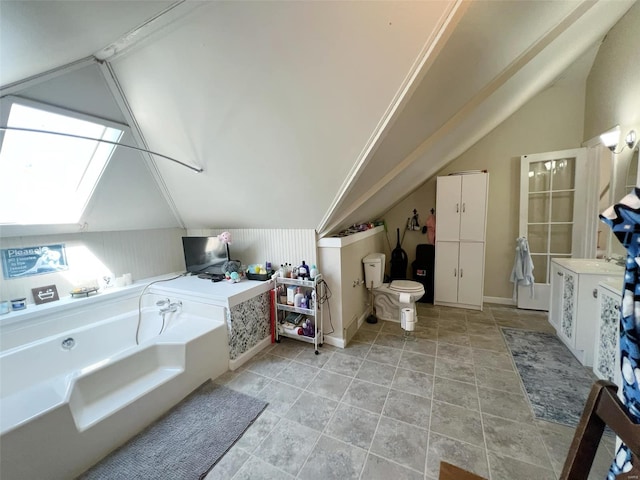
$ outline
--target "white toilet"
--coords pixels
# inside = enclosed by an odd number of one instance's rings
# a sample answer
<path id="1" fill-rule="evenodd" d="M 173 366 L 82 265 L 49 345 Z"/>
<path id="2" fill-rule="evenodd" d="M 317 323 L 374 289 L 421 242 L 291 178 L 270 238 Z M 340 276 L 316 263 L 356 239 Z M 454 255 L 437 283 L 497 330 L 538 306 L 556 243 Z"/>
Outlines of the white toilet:
<path id="1" fill-rule="evenodd" d="M 417 312 L 415 302 L 425 294 L 424 286 L 418 282 L 406 280 L 394 280 L 390 283 L 383 283 L 386 256 L 382 253 L 372 253 L 363 258 L 365 280 L 367 289 L 371 289 L 373 283 L 374 305 L 378 319 L 403 323 L 403 315 L 407 318 L 407 309 L 411 309 L 412 315 L 408 315 L 414 322 L 417 318 Z"/>

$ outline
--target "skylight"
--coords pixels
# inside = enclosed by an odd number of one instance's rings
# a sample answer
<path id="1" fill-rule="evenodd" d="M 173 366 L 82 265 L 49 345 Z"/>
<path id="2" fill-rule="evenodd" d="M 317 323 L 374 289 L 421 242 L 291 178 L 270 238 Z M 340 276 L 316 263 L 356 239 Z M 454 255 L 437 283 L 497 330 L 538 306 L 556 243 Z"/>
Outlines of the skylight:
<path id="1" fill-rule="evenodd" d="M 0 177 L 2 184 L 0 191 L 0 224 L 61 224 L 78 223 L 91 196 L 116 146 L 92 140 L 87 140 L 49 134 L 6 130 L 1 138 L 0 157 Z M 63 133 L 118 142 L 124 131 L 93 121 L 86 120 L 72 114 L 66 115 L 50 109 L 40 108 L 16 100 L 11 103 L 6 126 Z"/>

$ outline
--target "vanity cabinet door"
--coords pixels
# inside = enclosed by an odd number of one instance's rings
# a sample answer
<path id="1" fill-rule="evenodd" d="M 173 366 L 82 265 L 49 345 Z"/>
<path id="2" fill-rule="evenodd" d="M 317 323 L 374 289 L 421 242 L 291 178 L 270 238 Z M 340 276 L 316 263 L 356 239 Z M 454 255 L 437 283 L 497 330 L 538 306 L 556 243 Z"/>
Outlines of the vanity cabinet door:
<path id="1" fill-rule="evenodd" d="M 560 318 L 560 327 L 559 334 L 570 346 L 575 347 L 575 337 L 577 321 L 577 312 L 578 276 L 572 272 L 567 270 L 563 270 L 562 307 Z"/>
<path id="2" fill-rule="evenodd" d="M 601 379 L 605 379 L 613 382 L 619 384 L 619 330 L 620 306 L 621 296 L 612 294 L 606 288 L 598 287 L 598 294 L 599 300 L 598 304 L 599 318 L 594 347 L 594 357 L 593 370 L 597 377 Z"/>
<path id="3" fill-rule="evenodd" d="M 551 276 L 550 280 L 551 288 L 551 299 L 548 320 L 555 329 L 557 333 L 560 329 L 560 321 L 563 309 L 563 289 L 564 269 L 552 262 L 551 267 Z"/>

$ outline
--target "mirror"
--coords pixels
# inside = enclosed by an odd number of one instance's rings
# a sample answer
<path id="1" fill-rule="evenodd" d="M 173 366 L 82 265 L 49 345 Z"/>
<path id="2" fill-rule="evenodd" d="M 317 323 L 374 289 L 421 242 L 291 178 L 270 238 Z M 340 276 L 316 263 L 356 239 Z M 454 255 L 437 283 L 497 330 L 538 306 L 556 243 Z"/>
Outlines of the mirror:
<path id="1" fill-rule="evenodd" d="M 640 146 L 637 146 L 634 151 L 633 155 L 630 162 L 628 166 L 626 181 L 626 186 L 625 190 L 629 191 L 638 184 L 638 170 L 639 152 Z"/>
<path id="2" fill-rule="evenodd" d="M 613 160 L 613 156 L 608 149 L 602 147 L 600 151 L 599 167 L 598 200 L 598 213 L 605 211 L 612 203 L 612 199 L 614 195 L 612 191 L 612 186 L 614 183 L 615 170 Z M 599 220 L 597 225 L 596 252 L 596 258 L 604 258 L 610 255 L 611 233 L 611 229 Z"/>
<path id="3" fill-rule="evenodd" d="M 626 151 L 623 152 L 614 159 L 612 180 L 614 187 L 612 192 L 615 196 L 611 202 L 611 204 L 617 203 L 620 199 L 629 193 L 637 185 L 639 185 L 638 178 L 639 144 L 635 148 L 632 152 Z M 621 243 L 613 237 L 613 235 L 610 231 L 608 241 L 609 246 L 607 256 L 616 255 L 626 256 L 627 252 Z M 615 178 L 619 178 L 618 182 Z"/>

